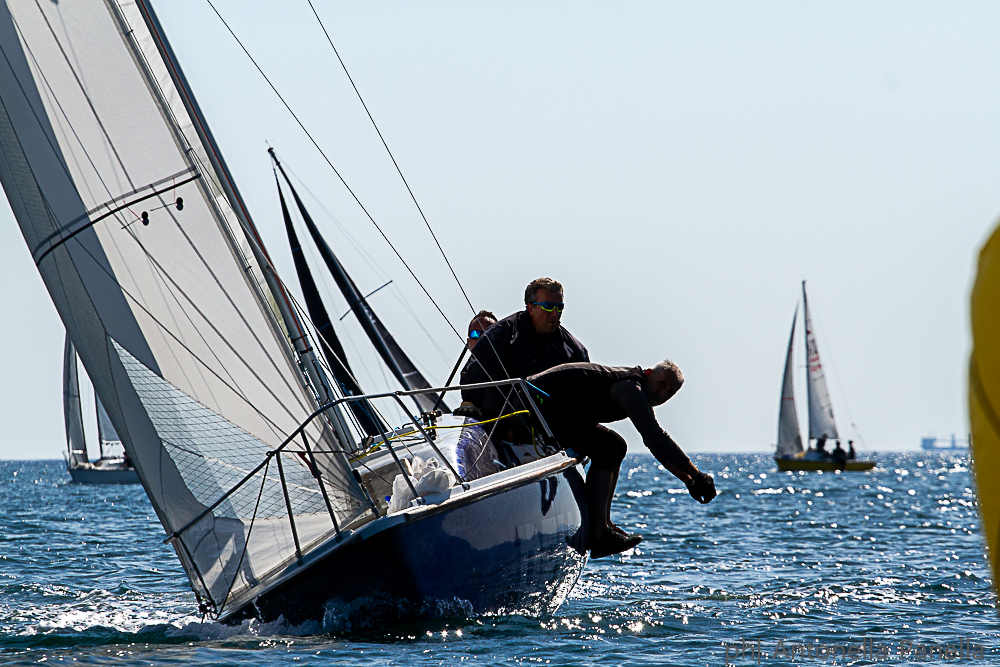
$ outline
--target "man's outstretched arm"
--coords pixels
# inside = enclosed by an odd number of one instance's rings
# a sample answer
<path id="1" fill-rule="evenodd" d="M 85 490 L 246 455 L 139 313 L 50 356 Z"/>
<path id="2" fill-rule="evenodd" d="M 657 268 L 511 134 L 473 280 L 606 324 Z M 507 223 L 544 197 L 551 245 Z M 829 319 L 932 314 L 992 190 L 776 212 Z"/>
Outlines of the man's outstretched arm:
<path id="1" fill-rule="evenodd" d="M 691 495 L 702 504 L 706 503 L 716 496 L 713 479 L 708 475 L 700 471 L 667 432 L 658 424 L 649 402 L 636 381 L 624 380 L 613 384 L 611 391 L 612 399 L 622 407 L 642 437 L 644 443 L 660 464 L 686 485 Z"/>

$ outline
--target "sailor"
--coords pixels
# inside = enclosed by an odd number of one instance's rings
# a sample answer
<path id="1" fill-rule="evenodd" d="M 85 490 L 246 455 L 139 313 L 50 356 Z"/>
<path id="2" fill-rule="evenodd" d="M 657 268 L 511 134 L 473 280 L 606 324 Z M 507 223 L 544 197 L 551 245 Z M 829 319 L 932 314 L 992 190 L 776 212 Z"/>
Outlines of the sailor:
<path id="1" fill-rule="evenodd" d="M 591 558 L 599 558 L 632 548 L 642 540 L 642 535 L 627 534 L 610 520 L 610 506 L 617 484 L 621 463 L 627 451 L 626 442 L 619 434 L 601 425 L 629 418 L 642 436 L 645 445 L 663 466 L 686 485 L 690 494 L 701 503 L 709 503 L 716 495 L 713 477 L 699 470 L 670 436 L 658 424 L 652 408 L 664 403 L 681 388 L 685 377 L 675 363 L 663 361 L 648 369 L 604 366 L 590 363 L 571 363 L 558 366 L 528 378 L 533 388 L 534 400 L 561 447 L 570 447 L 592 459 L 586 485 L 590 533 Z"/>
<path id="2" fill-rule="evenodd" d="M 563 287 L 558 281 L 544 277 L 529 282 L 524 295 L 525 309 L 502 319 L 488 329 L 472 351 L 476 364 L 469 365 L 461 380 L 463 384 L 494 381 L 511 378 L 524 378 L 564 363 L 589 361 L 589 355 L 585 347 L 561 325 L 561 316 L 564 308 Z M 501 413 L 510 390 L 490 389 L 468 397 L 463 393 L 463 400 L 468 400 L 480 408 L 484 417 L 495 417 Z"/>
<path id="3" fill-rule="evenodd" d="M 497 322 L 497 317 L 491 312 L 487 310 L 482 310 L 469 322 L 466 348 L 471 352 L 488 329 Z M 484 390 L 480 389 L 462 389 L 463 402 L 459 407 L 453 410 L 453 415 L 477 418 L 482 414 L 477 406 L 481 404 Z M 466 364 L 460 375 L 460 384 L 471 384 L 466 378 L 471 373 L 481 375 L 481 371 L 471 371 L 471 367 L 479 363 L 474 356 Z"/>
<path id="4" fill-rule="evenodd" d="M 848 460 L 856 460 L 856 452 L 853 444 L 853 440 L 849 440 L 849 450 L 847 456 Z"/>
<path id="5" fill-rule="evenodd" d="M 832 453 L 832 456 L 835 461 L 842 465 L 847 461 L 848 457 L 848 453 L 842 448 L 839 438 L 836 442 L 835 448 Z"/>
<path id="6" fill-rule="evenodd" d="M 826 454 L 827 453 L 825 449 L 827 439 L 827 435 L 824 433 L 821 437 L 817 439 L 816 444 L 816 451 Z"/>

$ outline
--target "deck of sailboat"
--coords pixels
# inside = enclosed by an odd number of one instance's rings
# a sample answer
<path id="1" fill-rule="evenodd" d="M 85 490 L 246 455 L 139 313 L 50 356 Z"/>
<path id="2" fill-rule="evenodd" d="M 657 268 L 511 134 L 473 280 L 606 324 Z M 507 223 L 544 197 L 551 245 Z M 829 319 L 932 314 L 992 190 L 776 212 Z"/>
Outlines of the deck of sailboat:
<path id="1" fill-rule="evenodd" d="M 849 460 L 845 462 L 839 462 L 835 460 L 809 459 L 798 457 L 779 457 L 775 456 L 774 461 L 779 471 L 866 471 L 875 468 L 876 462 L 871 460 Z"/>
<path id="2" fill-rule="evenodd" d="M 321 619 L 331 606 L 356 604 L 357 600 L 378 600 L 398 610 L 405 616 L 381 622 L 413 620 L 444 605 L 457 605 L 462 613 L 490 614 L 519 612 L 535 615 L 555 611 L 572 589 L 586 562 L 584 474 L 580 460 L 561 451 L 547 457 L 453 486 L 445 492 L 424 496 L 399 512 L 378 517 L 368 514 L 343 529 L 339 538 L 330 533 L 299 559 L 291 559 L 260 578 L 260 585 L 228 601 L 218 620 L 230 623 L 253 617 L 268 621 L 281 617 L 292 623 Z M 364 487 L 378 489 L 381 471 L 395 469 L 395 464 L 386 450 L 365 458 L 367 473 L 361 476 Z M 433 455 L 429 447 L 416 444 L 400 458 Z M 447 439 L 457 440 L 457 433 Z"/>

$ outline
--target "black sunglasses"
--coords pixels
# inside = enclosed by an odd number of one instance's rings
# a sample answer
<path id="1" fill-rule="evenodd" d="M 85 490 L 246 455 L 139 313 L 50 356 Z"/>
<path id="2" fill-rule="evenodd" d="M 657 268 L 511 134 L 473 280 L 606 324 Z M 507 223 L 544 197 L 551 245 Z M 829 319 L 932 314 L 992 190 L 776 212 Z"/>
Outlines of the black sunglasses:
<path id="1" fill-rule="evenodd" d="M 544 311 L 549 312 L 556 310 L 561 313 L 564 309 L 564 302 L 555 303 L 557 302 L 544 301 L 546 302 L 532 302 L 532 305 L 536 305 L 542 308 Z"/>

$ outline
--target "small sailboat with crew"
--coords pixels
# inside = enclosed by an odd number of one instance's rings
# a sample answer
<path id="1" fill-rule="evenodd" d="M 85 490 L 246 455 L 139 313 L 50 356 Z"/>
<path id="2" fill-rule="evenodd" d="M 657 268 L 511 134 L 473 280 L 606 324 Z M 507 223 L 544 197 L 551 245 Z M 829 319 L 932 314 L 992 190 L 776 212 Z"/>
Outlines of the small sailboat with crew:
<path id="1" fill-rule="evenodd" d="M 480 387 L 510 386 L 525 407 L 516 416 L 531 420 L 538 458 L 509 466 L 499 463 L 490 434 L 502 418 L 480 423 L 445 413 L 444 395 L 458 387 L 433 387 L 415 368 L 311 224 L 305 225 L 359 322 L 402 389 L 364 394 L 315 302 L 302 308 L 278 273 L 149 0 L 81 0 L 59 3 L 7 0 L 0 5 L 0 179 L 33 260 L 112 424 L 185 571 L 202 613 L 223 623 L 252 618 L 296 624 L 352 615 L 368 626 L 416 620 L 424 616 L 553 612 L 569 594 L 587 560 L 583 459 L 553 437 L 522 379 L 482 383 Z M 303 294 L 310 292 L 303 270 L 298 272 Z"/>
<path id="2" fill-rule="evenodd" d="M 841 446 L 825 376 L 819 355 L 803 281 L 804 334 L 806 346 L 808 407 L 809 413 L 809 442 L 816 444 L 807 449 L 803 447 L 795 404 L 794 381 L 794 341 L 798 312 L 797 307 L 794 316 L 786 354 L 779 410 L 778 436 L 774 460 L 779 470 L 865 471 L 875 467 L 875 460 L 857 460 L 852 441 L 846 451 Z M 826 448 L 826 443 L 831 440 L 836 442 L 836 448 L 830 452 Z"/>
<path id="3" fill-rule="evenodd" d="M 82 411 L 76 350 L 67 334 L 64 347 L 63 390 L 64 419 L 67 441 L 66 464 L 73 483 L 90 484 L 139 484 L 139 479 L 122 446 L 120 438 L 115 430 L 99 397 L 94 393 L 98 435 L 99 458 L 93 462 L 89 460 Z"/>

